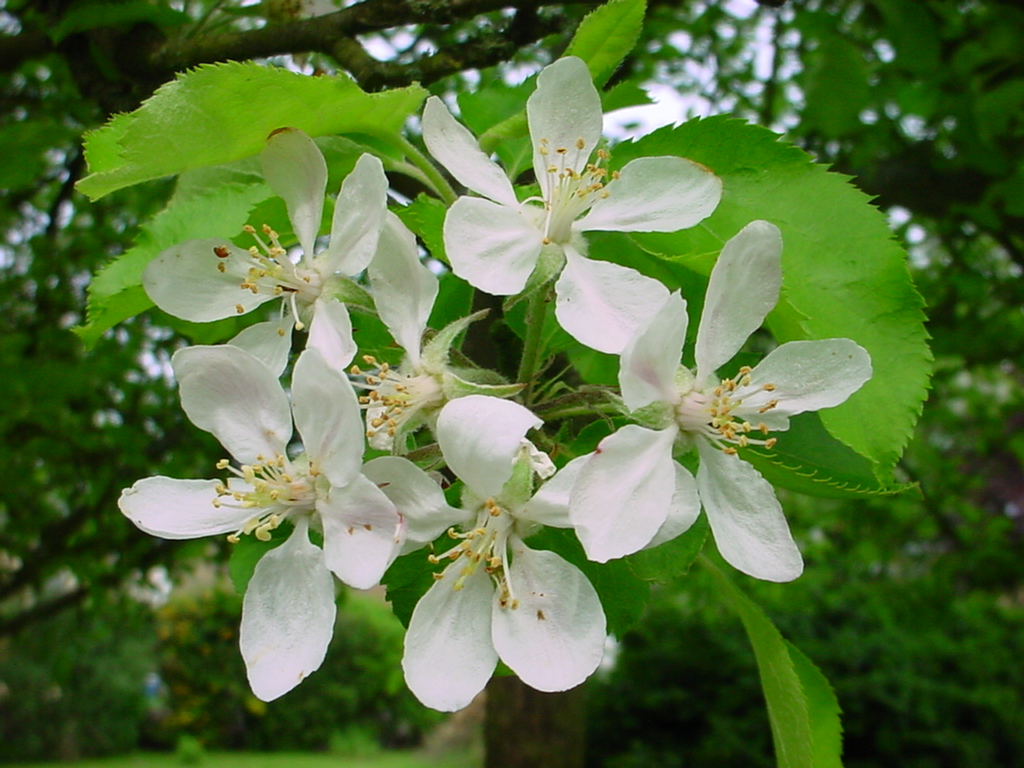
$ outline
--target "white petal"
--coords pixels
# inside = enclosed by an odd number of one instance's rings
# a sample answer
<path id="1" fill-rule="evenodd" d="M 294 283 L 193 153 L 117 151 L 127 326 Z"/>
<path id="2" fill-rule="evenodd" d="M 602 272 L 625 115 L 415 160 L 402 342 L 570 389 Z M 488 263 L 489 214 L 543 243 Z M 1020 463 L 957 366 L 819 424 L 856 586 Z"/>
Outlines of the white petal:
<path id="1" fill-rule="evenodd" d="M 633 337 L 622 351 L 618 378 L 623 400 L 631 411 L 657 401 L 672 402 L 675 396 L 674 382 L 686 337 L 688 319 L 685 300 L 677 292 L 670 295 L 665 303 Z"/>
<path id="2" fill-rule="evenodd" d="M 500 167 L 484 154 L 471 132 L 455 120 L 441 100 L 433 95 L 427 101 L 423 111 L 422 124 L 423 138 L 428 150 L 462 185 L 495 201 L 511 207 L 517 206 L 515 194 L 511 183 Z"/>
<path id="3" fill-rule="evenodd" d="M 712 271 L 696 339 L 696 386 L 705 387 L 714 375 L 715 371 L 735 355 L 749 336 L 762 325 L 764 319 L 778 301 L 782 278 L 781 267 L 782 240 L 778 228 L 768 222 L 756 221 L 749 224 L 726 243 Z"/>
<path id="4" fill-rule="evenodd" d="M 492 638 L 500 658 L 528 685 L 540 691 L 551 692 L 568 690 L 581 683 L 594 672 L 602 659 L 606 635 L 605 616 L 596 591 L 581 571 L 553 552 L 532 550 L 520 545 L 514 552 L 509 578 L 518 607 L 502 607 L 495 600 L 492 611 Z"/>
<path id="5" fill-rule="evenodd" d="M 849 339 L 820 340 L 788 342 L 775 349 L 758 364 L 751 373 L 751 384 L 737 390 L 736 396 L 745 398 L 741 408 L 736 410 L 737 415 L 748 414 L 776 429 L 785 428 L 789 416 L 835 406 L 843 402 L 869 380 L 872 374 L 871 358 L 864 349 Z M 756 412 L 772 399 L 779 403 L 762 415 Z M 770 391 L 762 388 L 766 385 L 773 387 Z M 781 419 L 782 425 L 770 423 Z"/>
<path id="6" fill-rule="evenodd" d="M 675 462 L 675 489 L 665 522 L 646 548 L 651 548 L 675 538 L 689 529 L 697 519 L 701 508 L 695 479 L 687 469 Z"/>
<path id="7" fill-rule="evenodd" d="M 398 552 L 397 536 L 400 518 L 395 506 L 374 483 L 360 474 L 348 485 L 340 488 L 332 487 L 328 498 L 317 503 L 324 530 L 324 549 L 327 567 L 345 583 L 358 589 L 367 589 L 376 585 Z"/>
<path id="8" fill-rule="evenodd" d="M 414 363 L 418 363 L 422 336 L 439 289 L 438 279 L 420 260 L 414 236 L 395 215 L 389 213 L 386 226 L 381 235 L 379 249 L 368 269 L 368 273 L 378 314 L 398 343 L 408 352 Z"/>
<path id="9" fill-rule="evenodd" d="M 448 565 L 442 579 L 434 584 L 421 599 L 413 612 L 405 639 L 405 650 L 402 664 L 407 685 L 420 701 L 430 707 L 443 711 L 454 711 L 464 708 L 483 689 L 494 670 L 498 657 L 491 640 L 491 606 L 495 592 L 490 579 L 481 568 L 464 580 L 464 586 L 457 591 L 453 588 L 464 566 L 461 560 Z"/>
<path id="10" fill-rule="evenodd" d="M 363 154 L 343 183 L 336 200 L 329 243 L 325 251 L 316 257 L 317 268 L 325 277 L 338 272 L 350 276 L 357 274 L 366 268 L 375 253 L 387 210 L 387 195 L 388 183 L 380 159 L 368 154 Z"/>
<path id="11" fill-rule="evenodd" d="M 520 449 L 520 442 L 529 430 L 541 426 L 542 421 L 526 408 L 512 401 L 481 395 L 468 395 L 451 401 L 444 406 L 438 417 L 436 435 L 446 462 L 452 470 L 475 493 L 482 498 L 496 496 L 511 477 L 514 459 Z"/>
<path id="12" fill-rule="evenodd" d="M 333 580 L 325 565 L 322 551 L 309 542 L 306 523 L 301 522 L 284 543 L 266 553 L 257 564 L 244 596 L 240 636 L 240 647 L 253 693 L 263 701 L 272 701 L 292 689 L 322 664 L 333 632 L 336 612 Z"/>
<path id="13" fill-rule="evenodd" d="M 707 515 L 719 551 L 725 560 L 739 570 L 756 578 L 777 582 L 791 581 L 801 574 L 803 567 L 801 555 L 792 537 L 781 507 L 770 484 L 748 463 L 736 456 L 727 454 L 715 448 L 705 440 L 698 440 L 700 466 L 697 475 L 698 492 Z"/>
<path id="14" fill-rule="evenodd" d="M 275 320 L 257 323 L 244 329 L 230 340 L 229 344 L 244 350 L 262 362 L 279 377 L 285 370 L 291 349 L 292 331 L 294 327 L 294 317 L 288 313 Z"/>
<path id="15" fill-rule="evenodd" d="M 569 334 L 588 347 L 611 354 L 620 354 L 633 335 L 649 321 L 668 298 L 669 292 L 658 280 L 644 276 L 635 270 L 608 262 L 587 259 L 566 247 L 567 263 L 556 284 L 556 316 L 560 324 Z"/>
<path id="16" fill-rule="evenodd" d="M 665 522 L 676 486 L 675 463 L 672 458 L 672 447 L 676 431 L 672 429 L 656 431 L 633 425 L 628 425 L 601 441 L 579 473 L 570 498 L 570 517 L 589 559 L 602 562 L 630 554 L 648 545 Z"/>
<path id="17" fill-rule="evenodd" d="M 589 458 L 589 454 L 572 460 L 541 486 L 518 517 L 558 528 L 569 528 L 573 527 L 569 514 L 569 506 L 571 493 L 579 473 Z"/>
<path id="18" fill-rule="evenodd" d="M 707 167 L 681 157 L 666 156 L 640 158 L 627 163 L 618 176 L 605 187 L 607 196 L 600 198 L 577 224 L 579 231 L 604 230 L 627 232 L 671 232 L 691 227 L 706 218 L 715 210 L 721 198 L 722 182 Z"/>
<path id="19" fill-rule="evenodd" d="M 371 460 L 364 465 L 363 474 L 380 488 L 396 507 L 404 522 L 405 542 L 402 553 L 412 551 L 434 540 L 451 526 L 466 521 L 467 512 L 449 506 L 439 485 L 427 473 L 405 458 L 393 456 L 387 456 Z"/>
<path id="20" fill-rule="evenodd" d="M 314 244 L 321 222 L 327 178 L 327 166 L 321 151 L 307 134 L 295 128 L 285 128 L 274 132 L 269 136 L 261 157 L 264 177 L 275 194 L 284 200 L 296 236 L 306 257 L 311 258 L 314 252 Z"/>
<path id="21" fill-rule="evenodd" d="M 443 227 L 445 248 L 454 272 L 475 287 L 494 295 L 513 295 L 522 290 L 534 268 L 542 248 L 543 234 L 516 208 L 478 198 L 460 197 L 449 209 Z"/>
<path id="22" fill-rule="evenodd" d="M 321 297 L 313 303 L 313 318 L 310 324 L 307 345 L 320 351 L 326 361 L 338 370 L 343 371 L 351 362 L 358 350 L 354 340 L 350 317 L 345 304 L 337 299 Z"/>
<path id="23" fill-rule="evenodd" d="M 534 169 L 545 200 L 552 200 L 551 187 L 557 176 L 547 170 L 554 165 L 560 170 L 570 168 L 577 172 L 584 169 L 600 140 L 603 120 L 600 99 L 586 64 L 579 58 L 570 56 L 560 59 L 543 69 L 538 78 L 536 90 L 527 101 L 527 115 L 533 150 Z M 541 151 L 546 146 L 547 153 Z"/>
<path id="24" fill-rule="evenodd" d="M 185 480 L 156 476 L 140 480 L 122 492 L 118 502 L 119 509 L 142 531 L 166 539 L 187 539 L 235 532 L 252 516 L 255 510 L 243 510 L 228 506 L 214 507 L 220 480 Z"/>
<path id="25" fill-rule="evenodd" d="M 245 313 L 266 302 L 277 297 L 270 293 L 255 293 L 240 286 L 246 280 L 253 261 L 249 253 L 226 240 L 216 239 L 186 241 L 164 250 L 148 264 L 143 274 L 142 282 L 148 296 L 162 310 L 173 316 L 194 322 L 209 322 Z M 223 253 L 228 252 L 228 257 L 218 257 L 217 252 Z M 223 272 L 218 269 L 218 265 L 225 267 Z"/>
<path id="26" fill-rule="evenodd" d="M 179 383 L 182 408 L 194 424 L 215 436 L 237 461 L 243 464 L 253 463 L 261 455 L 268 458 L 283 453 L 292 433 L 291 412 L 287 397 L 274 372 L 244 350 L 227 345 L 189 347 L 177 351 L 172 358 L 172 367 Z"/>
<path id="27" fill-rule="evenodd" d="M 298 357 L 292 377 L 292 395 L 295 423 L 307 454 L 316 471 L 322 472 L 333 486 L 345 486 L 359 474 L 365 442 L 361 411 L 353 387 L 346 377 L 328 364 L 318 350 L 308 348 Z"/>

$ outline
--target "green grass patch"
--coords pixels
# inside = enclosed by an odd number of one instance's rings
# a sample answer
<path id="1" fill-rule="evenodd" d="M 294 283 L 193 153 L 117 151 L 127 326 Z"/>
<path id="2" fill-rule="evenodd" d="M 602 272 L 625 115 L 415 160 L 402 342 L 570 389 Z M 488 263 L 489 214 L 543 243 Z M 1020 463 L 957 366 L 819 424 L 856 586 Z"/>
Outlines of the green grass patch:
<path id="1" fill-rule="evenodd" d="M 412 751 L 393 751 L 365 757 L 345 757 L 324 753 L 287 753 L 222 752 L 205 753 L 199 761 L 191 764 L 199 768 L 476 768 L 480 763 L 468 754 L 438 756 Z M 181 768 L 187 764 L 171 753 L 141 753 L 125 756 L 77 761 L 73 764 L 75 768 Z M 52 768 L 60 763 L 51 762 L 47 763 L 29 763 L 7 764 L 4 768 Z"/>

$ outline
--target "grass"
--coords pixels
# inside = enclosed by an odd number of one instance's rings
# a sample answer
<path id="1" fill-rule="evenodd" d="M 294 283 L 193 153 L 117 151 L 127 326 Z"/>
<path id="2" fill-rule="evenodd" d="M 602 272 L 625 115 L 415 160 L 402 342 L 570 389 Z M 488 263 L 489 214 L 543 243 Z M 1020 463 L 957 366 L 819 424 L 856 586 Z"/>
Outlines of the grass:
<path id="1" fill-rule="evenodd" d="M 392 751 L 365 757 L 346 757 L 324 753 L 285 753 L 223 752 L 205 753 L 198 762 L 186 763 L 172 753 L 145 753 L 100 759 L 76 761 L 73 768 L 304 768 L 475 768 L 479 763 L 470 755 L 446 755 L 442 757 L 411 751 Z M 21 763 L 8 765 L 4 768 L 52 768 L 59 763 Z"/>

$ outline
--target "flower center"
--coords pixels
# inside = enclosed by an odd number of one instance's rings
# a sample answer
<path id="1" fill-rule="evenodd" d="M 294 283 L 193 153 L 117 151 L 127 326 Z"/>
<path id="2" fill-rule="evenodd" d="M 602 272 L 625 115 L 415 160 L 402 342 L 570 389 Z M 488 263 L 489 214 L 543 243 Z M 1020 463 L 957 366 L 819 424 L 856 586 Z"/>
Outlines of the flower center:
<path id="1" fill-rule="evenodd" d="M 408 374 L 392 368 L 386 363 L 380 363 L 370 355 L 362 359 L 376 370 L 365 372 L 355 365 L 350 369 L 355 385 L 366 390 L 366 394 L 359 397 L 359 402 L 366 410 L 367 436 L 372 447 L 384 450 L 390 449 L 397 434 L 405 427 L 412 426 L 425 409 L 440 407 L 444 402 L 442 387 L 435 376 L 419 372 Z"/>
<path id="2" fill-rule="evenodd" d="M 758 406 L 745 404 L 745 401 L 763 392 L 772 392 L 776 387 L 770 383 L 754 386 L 751 379 L 752 368 L 743 366 L 736 379 L 724 379 L 716 386 L 709 390 L 680 390 L 680 398 L 675 407 L 675 418 L 680 429 L 685 432 L 704 436 L 723 449 L 726 453 L 735 454 L 736 448 L 751 445 L 762 445 L 771 450 L 778 438 L 768 438 L 769 426 L 763 421 L 753 422 L 749 420 L 776 408 L 778 400 L 771 399 Z M 692 377 L 688 372 L 684 379 L 692 382 Z"/>
<path id="3" fill-rule="evenodd" d="M 494 499 L 488 498 L 479 511 L 475 527 L 467 531 L 458 531 L 454 528 L 448 529 L 448 536 L 458 541 L 456 545 L 441 555 L 429 555 L 428 560 L 435 565 L 445 559 L 455 561 L 461 558 L 464 562 L 453 587 L 455 591 L 463 589 L 466 580 L 481 568 L 489 575 L 498 591 L 499 607 L 517 609 L 519 602 L 514 593 L 508 570 L 508 540 L 514 526 L 514 518 L 509 512 L 497 504 Z M 443 577 L 443 573 L 435 573 L 434 578 L 439 580 Z"/>
<path id="4" fill-rule="evenodd" d="M 604 181 L 609 172 L 600 165 L 610 157 L 605 150 L 597 150 L 597 163 L 587 163 L 580 172 L 575 170 L 590 153 L 585 154 L 585 141 L 580 137 L 573 148 L 560 147 L 552 148 L 547 139 L 540 139 L 538 151 L 548 163 L 546 168 L 547 180 L 547 197 L 543 200 L 546 214 L 544 243 L 567 243 L 571 240 L 573 222 L 584 213 L 599 199 L 608 196 Z M 618 178 L 618 173 L 613 171 L 612 178 Z"/>
<path id="5" fill-rule="evenodd" d="M 265 242 L 251 225 L 245 225 L 244 231 L 253 236 L 257 244 L 249 248 L 250 262 L 247 273 L 239 287 L 255 294 L 263 293 L 281 297 L 289 304 L 296 321 L 296 328 L 302 330 L 304 326 L 300 319 L 300 308 L 307 306 L 319 297 L 322 287 L 322 277 L 316 270 L 295 265 L 287 256 L 287 252 L 280 244 L 278 234 L 266 224 L 262 228 L 270 243 Z M 215 254 L 221 259 L 228 257 L 227 248 L 214 248 Z M 220 260 L 217 267 L 222 273 L 228 270 L 225 262 Z M 240 304 L 235 307 L 240 314 L 245 311 Z"/>
<path id="6" fill-rule="evenodd" d="M 217 487 L 217 497 L 212 501 L 215 507 L 227 506 L 242 509 L 253 509 L 256 513 L 238 531 L 228 536 L 229 541 L 237 543 L 240 536 L 252 533 L 261 541 L 269 541 L 272 533 L 290 514 L 314 511 L 317 495 L 315 484 L 317 473 L 313 468 L 300 471 L 283 455 L 277 454 L 272 458 L 258 456 L 256 462 L 236 468 L 231 466 L 227 459 L 223 459 L 215 465 L 221 470 L 228 470 L 244 482 L 245 486 L 221 484 Z"/>

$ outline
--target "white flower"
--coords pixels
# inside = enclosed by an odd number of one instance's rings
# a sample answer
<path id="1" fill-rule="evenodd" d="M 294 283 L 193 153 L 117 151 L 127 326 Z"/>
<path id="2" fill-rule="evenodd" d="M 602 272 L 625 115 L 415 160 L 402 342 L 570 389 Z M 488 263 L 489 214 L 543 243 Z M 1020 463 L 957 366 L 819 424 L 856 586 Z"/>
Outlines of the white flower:
<path id="1" fill-rule="evenodd" d="M 376 255 L 367 271 L 379 315 L 395 340 L 406 352 L 405 360 L 397 370 L 370 357 L 363 358 L 373 369 L 365 372 L 355 365 L 351 371 L 358 386 L 368 392 L 359 399 L 366 410 L 367 436 L 372 447 L 381 450 L 390 450 L 404 431 L 417 427 L 427 415 L 436 412 L 445 402 L 442 382 L 447 356 L 447 347 L 439 360 L 421 354 L 421 340 L 439 288 L 436 276 L 420 262 L 415 237 L 395 215 L 389 212 Z"/>
<path id="2" fill-rule="evenodd" d="M 295 527 L 287 540 L 261 557 L 244 596 L 240 643 L 252 690 L 259 698 L 269 701 L 287 692 L 321 664 L 333 631 L 335 613 L 333 573 L 349 585 L 363 589 L 375 585 L 397 553 L 404 529 L 394 504 L 360 471 L 364 444 L 359 410 L 351 385 L 314 350 L 303 351 L 295 365 L 291 405 L 274 372 L 244 350 L 228 346 L 183 348 L 172 360 L 184 409 L 194 424 L 216 436 L 241 466 L 233 469 L 225 458 L 217 466 L 236 475 L 225 484 L 217 480 L 180 480 L 160 476 L 143 479 L 121 493 L 119 509 L 142 530 L 162 538 L 183 539 L 230 533 L 229 540 L 249 533 L 266 542 L 285 520 Z M 293 460 L 285 451 L 292 435 L 292 413 L 306 452 Z M 309 541 L 310 527 L 323 532 L 323 550 Z"/>
<path id="3" fill-rule="evenodd" d="M 530 549 L 523 540 L 543 524 L 566 527 L 569 485 L 553 479 L 532 495 L 534 474 L 549 475 L 551 467 L 523 436 L 542 422 L 517 403 L 486 396 L 471 395 L 448 402 L 437 419 L 437 437 L 448 465 L 464 483 L 463 510 L 441 507 L 435 500 L 422 505 L 421 540 L 426 542 L 452 524 L 449 535 L 458 542 L 447 552 L 429 558 L 434 562 L 452 560 L 414 609 L 406 636 L 403 667 L 409 687 L 425 705 L 451 712 L 466 706 L 490 679 L 499 658 L 527 684 L 541 691 L 564 691 L 582 682 L 596 669 L 602 657 L 606 632 L 604 613 L 594 588 L 580 571 L 555 553 Z M 403 494 L 401 478 L 378 471 L 374 476 L 385 492 Z M 416 514 L 409 510 L 410 528 Z"/>
<path id="4" fill-rule="evenodd" d="M 319 349 L 327 361 L 340 369 L 350 363 L 356 351 L 347 309 L 336 293 L 346 284 L 342 276 L 353 276 L 365 269 L 375 253 L 386 212 L 387 181 L 379 159 L 364 153 L 343 183 L 335 204 L 330 241 L 324 250 L 315 254 L 315 243 L 322 215 L 328 170 L 323 155 L 308 135 L 294 128 L 284 128 L 271 135 L 261 157 L 265 177 L 273 192 L 283 199 L 303 256 L 294 264 L 272 230 L 264 228 L 265 241 L 251 226 L 246 228 L 258 243 L 246 251 L 223 239 L 190 240 L 167 249 L 150 262 L 143 275 L 143 286 L 154 303 L 169 314 L 194 322 L 208 322 L 251 311 L 266 302 L 279 298 L 283 304 L 279 320 L 259 323 L 244 330 L 230 342 L 253 353 L 280 374 L 287 361 L 293 327 L 309 329 L 309 346 Z"/>
<path id="5" fill-rule="evenodd" d="M 359 400 L 366 409 L 367 436 L 371 447 L 381 450 L 404 452 L 406 435 L 425 423 L 431 425 L 441 407 L 450 399 L 474 393 L 508 397 L 522 390 L 522 385 L 496 382 L 475 382 L 466 377 L 491 375 L 476 369 L 457 369 L 449 364 L 449 352 L 458 335 L 483 312 L 462 318 L 449 324 L 425 344 L 421 343 L 438 289 L 437 277 L 421 263 L 414 235 L 390 212 L 380 239 L 378 251 L 367 271 L 378 313 L 393 337 L 406 353 L 400 367 L 393 368 L 368 356 L 363 359 L 371 367 L 366 370 L 354 365 L 350 372 L 357 386 L 367 391 Z"/>
<path id="6" fill-rule="evenodd" d="M 721 197 L 722 182 L 705 167 L 680 157 L 652 157 L 633 160 L 607 182 L 607 171 L 600 165 L 607 156 L 602 150 L 591 161 L 601 137 L 602 119 L 600 99 L 583 60 L 566 56 L 543 69 L 527 105 L 534 169 L 542 194 L 541 200 L 518 201 L 511 183 L 498 166 L 483 153 L 469 131 L 457 122 L 436 96 L 428 100 L 423 115 L 423 137 L 429 150 L 461 184 L 485 197 L 460 197 L 449 210 L 444 226 L 445 247 L 455 273 L 478 288 L 494 295 L 513 295 L 523 290 L 545 252 L 556 263 L 541 270 L 562 271 L 556 285 L 556 316 L 563 327 L 580 342 L 603 352 L 619 353 L 632 334 L 667 297 L 668 292 L 659 282 L 621 265 L 586 259 L 585 231 L 674 231 L 693 226 L 713 212 Z"/>
<path id="7" fill-rule="evenodd" d="M 752 576 L 771 581 L 790 581 L 802 573 L 802 560 L 771 485 L 752 466 L 737 455 L 736 446 L 775 444 L 770 432 L 788 430 L 790 416 L 841 404 L 871 377 L 871 361 L 866 351 L 849 339 L 788 342 L 775 349 L 754 368 L 742 367 L 734 378 L 718 379 L 716 371 L 733 357 L 778 301 L 781 284 L 781 238 L 777 228 L 766 222 L 756 220 L 727 242 L 712 272 L 696 340 L 696 371 L 678 366 L 687 330 L 686 304 L 677 294 L 672 294 L 651 321 L 637 333 L 622 353 L 619 380 L 625 404 L 659 429 L 628 425 L 602 441 L 580 468 L 571 494 L 570 517 L 590 558 L 603 562 L 676 537 L 694 522 L 703 504 L 721 555 L 736 568 Z M 701 460 L 696 477 L 673 460 L 673 451 L 695 448 Z"/>

